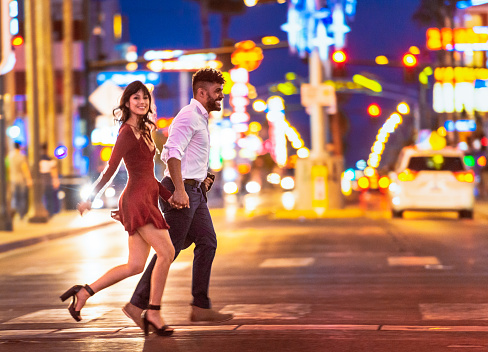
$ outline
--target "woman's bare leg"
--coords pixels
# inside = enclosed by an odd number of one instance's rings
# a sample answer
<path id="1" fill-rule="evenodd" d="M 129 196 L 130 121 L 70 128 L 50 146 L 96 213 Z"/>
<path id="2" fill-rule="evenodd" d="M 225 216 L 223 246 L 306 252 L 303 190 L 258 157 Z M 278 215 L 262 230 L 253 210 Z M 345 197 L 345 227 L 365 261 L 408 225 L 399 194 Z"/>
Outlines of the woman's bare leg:
<path id="1" fill-rule="evenodd" d="M 151 277 L 151 284 L 149 305 L 160 305 L 170 265 L 173 260 L 175 252 L 169 234 L 167 230 L 156 229 L 153 224 L 148 224 L 138 229 L 138 230 L 142 237 L 156 251 L 157 259 Z M 155 310 L 148 310 L 146 314 L 148 319 L 159 328 L 163 326 L 164 322 L 159 311 Z"/>
<path id="2" fill-rule="evenodd" d="M 108 271 L 93 283 L 89 285 L 95 293 L 120 281 L 126 278 L 137 274 L 142 273 L 150 250 L 150 246 L 139 233 L 129 236 L 129 254 L 128 263 L 120 265 L 113 268 Z M 88 292 L 84 289 L 82 289 L 76 294 L 77 298 L 76 310 L 80 310 L 84 305 L 86 301 L 90 296 Z"/>

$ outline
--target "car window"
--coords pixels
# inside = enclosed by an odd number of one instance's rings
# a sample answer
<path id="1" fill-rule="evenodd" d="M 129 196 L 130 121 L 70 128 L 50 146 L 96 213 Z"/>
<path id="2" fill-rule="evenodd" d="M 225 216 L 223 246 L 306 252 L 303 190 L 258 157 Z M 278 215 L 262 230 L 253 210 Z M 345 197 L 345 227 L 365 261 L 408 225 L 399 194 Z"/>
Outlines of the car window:
<path id="1" fill-rule="evenodd" d="M 411 157 L 407 166 L 409 170 L 416 171 L 425 171 L 423 170 L 432 171 L 464 171 L 463 160 L 459 157 L 451 157 L 439 155 L 435 155 L 433 156 L 423 156 Z"/>

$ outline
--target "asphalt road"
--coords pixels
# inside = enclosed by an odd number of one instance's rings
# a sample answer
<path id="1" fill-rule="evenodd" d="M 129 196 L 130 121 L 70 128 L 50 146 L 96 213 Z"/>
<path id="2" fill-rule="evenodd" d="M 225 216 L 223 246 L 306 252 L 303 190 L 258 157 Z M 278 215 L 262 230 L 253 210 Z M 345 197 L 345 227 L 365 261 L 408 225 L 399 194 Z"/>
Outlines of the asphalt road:
<path id="1" fill-rule="evenodd" d="M 488 219 L 458 220 L 454 213 L 427 214 L 407 214 L 406 219 L 363 218 L 308 220 L 271 220 L 266 218 L 216 223 L 219 243 L 211 283 L 211 295 L 215 308 L 223 312 L 234 312 L 235 319 L 222 325 L 194 325 L 188 320 L 189 312 L 192 251 L 187 249 L 173 264 L 164 297 L 163 312 L 166 322 L 177 329 L 171 338 L 152 337 L 145 339 L 120 310 L 128 299 L 139 278 L 130 278 L 93 296 L 82 311 L 84 322 L 74 322 L 57 296 L 72 285 L 88 283 L 127 257 L 126 235 L 118 224 L 78 236 L 62 238 L 0 255 L 0 352 L 61 351 L 399 351 L 488 351 Z"/>

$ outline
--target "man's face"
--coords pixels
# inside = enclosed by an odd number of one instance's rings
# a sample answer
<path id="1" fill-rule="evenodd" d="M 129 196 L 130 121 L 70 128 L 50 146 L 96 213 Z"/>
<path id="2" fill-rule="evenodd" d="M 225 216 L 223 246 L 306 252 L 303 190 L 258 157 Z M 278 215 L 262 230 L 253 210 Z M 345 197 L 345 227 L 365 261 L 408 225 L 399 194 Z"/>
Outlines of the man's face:
<path id="1" fill-rule="evenodd" d="M 208 84 L 206 88 L 204 88 L 206 101 L 204 105 L 208 112 L 215 111 L 220 111 L 222 107 L 222 101 L 224 97 L 223 90 L 223 85 L 216 83 Z"/>

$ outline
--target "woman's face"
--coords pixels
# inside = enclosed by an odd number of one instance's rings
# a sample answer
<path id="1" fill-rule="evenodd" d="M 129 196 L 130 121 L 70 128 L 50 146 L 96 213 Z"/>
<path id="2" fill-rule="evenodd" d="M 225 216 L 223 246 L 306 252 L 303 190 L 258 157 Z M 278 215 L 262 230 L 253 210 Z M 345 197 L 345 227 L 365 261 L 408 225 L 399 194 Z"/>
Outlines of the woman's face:
<path id="1" fill-rule="evenodd" d="M 145 94 L 142 90 L 139 90 L 139 91 L 132 95 L 131 95 L 129 100 L 126 106 L 129 108 L 131 115 L 136 115 L 141 116 L 145 115 L 148 111 L 150 102 L 149 95 Z"/>

